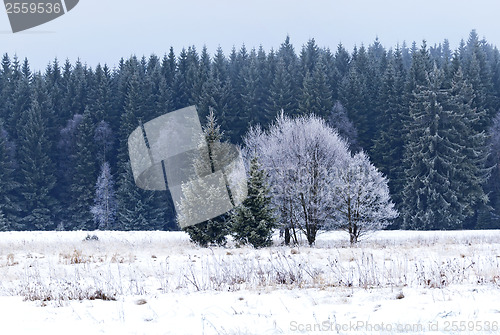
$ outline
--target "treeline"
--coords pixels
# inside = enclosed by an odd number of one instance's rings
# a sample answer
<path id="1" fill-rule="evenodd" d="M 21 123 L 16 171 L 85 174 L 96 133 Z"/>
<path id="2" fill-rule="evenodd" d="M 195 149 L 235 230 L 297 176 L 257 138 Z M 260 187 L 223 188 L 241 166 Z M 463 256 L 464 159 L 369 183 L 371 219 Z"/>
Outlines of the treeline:
<path id="1" fill-rule="evenodd" d="M 375 166 L 387 176 L 392 197 L 400 214 L 391 228 L 431 229 L 500 228 L 500 119 L 496 117 L 500 100 L 500 54 L 497 48 L 482 40 L 473 32 L 453 51 L 447 41 L 430 47 L 426 43 L 398 46 L 387 50 L 377 39 L 367 47 L 361 45 L 350 52 L 340 44 L 335 51 L 318 47 L 313 38 L 297 52 L 288 37 L 277 50 L 248 49 L 244 46 L 226 56 L 220 48 L 211 56 L 205 48 L 199 52 L 193 47 L 181 50 L 178 55 L 172 50 L 161 58 L 157 56 L 122 59 L 114 70 L 106 66 L 88 67 L 80 62 L 60 64 L 56 59 L 42 72 L 32 72 L 28 61 L 3 55 L 0 74 L 0 230 L 107 229 L 141 230 L 177 228 L 173 206 L 167 192 L 149 192 L 138 189 L 133 182 L 126 145 L 128 136 L 137 126 L 167 112 L 191 105 L 197 106 L 202 121 L 212 108 L 226 138 L 239 144 L 250 125 L 262 124 L 266 128 L 281 111 L 290 116 L 313 114 L 323 118 L 350 142 L 351 151 L 365 151 Z M 113 215 L 105 215 L 106 220 L 96 220 L 104 197 L 111 190 Z"/>

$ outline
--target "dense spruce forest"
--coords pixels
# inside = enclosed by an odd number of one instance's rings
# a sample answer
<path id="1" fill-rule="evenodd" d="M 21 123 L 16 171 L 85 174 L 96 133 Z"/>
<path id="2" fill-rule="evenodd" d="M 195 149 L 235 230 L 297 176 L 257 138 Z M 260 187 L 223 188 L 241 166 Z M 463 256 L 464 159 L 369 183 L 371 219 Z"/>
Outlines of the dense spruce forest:
<path id="1" fill-rule="evenodd" d="M 274 121 L 280 111 L 291 117 L 312 113 L 323 118 L 348 141 L 353 152 L 364 151 L 376 167 L 388 177 L 391 196 L 400 214 L 390 227 L 394 229 L 471 229 L 500 228 L 500 116 L 500 52 L 473 31 L 454 51 L 446 40 L 440 45 L 428 46 L 426 42 L 400 45 L 387 49 L 378 39 L 368 46 L 360 46 L 349 52 L 341 44 L 334 50 L 318 46 L 313 38 L 298 48 L 288 38 L 275 50 L 235 48 L 226 56 L 220 48 L 211 56 L 205 48 L 199 51 L 192 46 L 177 53 L 171 48 L 167 55 L 122 59 L 116 69 L 102 64 L 92 68 L 79 61 L 73 64 L 54 60 L 41 72 L 31 71 L 29 61 L 5 54 L 1 62 L 0 77 L 0 230 L 74 230 L 78 229 L 163 230 L 177 229 L 173 208 L 167 192 L 144 191 L 135 187 L 128 158 L 127 136 L 140 124 L 168 112 L 195 104 L 203 121 L 212 108 L 227 140 L 239 145 L 250 126 L 260 124 L 265 128 Z M 95 205 L 100 199 L 103 186 L 112 191 L 115 219 L 110 221 L 94 220 Z"/>

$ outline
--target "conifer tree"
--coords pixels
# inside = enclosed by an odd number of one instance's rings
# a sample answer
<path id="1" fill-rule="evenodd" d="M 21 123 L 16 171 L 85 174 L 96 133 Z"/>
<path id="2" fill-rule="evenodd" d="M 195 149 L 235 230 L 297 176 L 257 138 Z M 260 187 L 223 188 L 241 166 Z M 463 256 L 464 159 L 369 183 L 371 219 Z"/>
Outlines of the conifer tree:
<path id="1" fill-rule="evenodd" d="M 31 106 L 32 87 L 30 86 L 31 80 L 31 76 L 27 77 L 20 74 L 19 70 L 14 68 L 11 80 L 12 80 L 13 92 L 11 96 L 7 97 L 6 103 L 6 111 L 5 120 L 7 123 L 7 130 L 13 139 L 17 139 L 19 136 L 22 115 L 26 113 Z"/>
<path id="2" fill-rule="evenodd" d="M 28 230 L 50 230 L 56 228 L 55 215 L 58 212 L 56 200 L 53 195 L 53 191 L 56 181 L 54 165 L 48 154 L 50 144 L 47 139 L 45 118 L 37 101 L 33 101 L 31 108 L 24 112 L 21 118 L 23 126 L 19 131 L 20 136 L 19 145 L 19 174 L 21 183 L 20 188 L 22 199 L 22 213 L 23 217 L 21 221 L 22 228 Z"/>
<path id="3" fill-rule="evenodd" d="M 500 114 L 497 114 L 489 131 L 488 150 L 489 148 L 489 157 L 487 165 L 492 167 L 491 174 L 485 186 L 485 190 L 489 195 L 490 204 L 492 207 L 489 219 L 489 225 L 481 225 L 480 228 L 496 228 L 500 227 Z"/>
<path id="4" fill-rule="evenodd" d="M 213 110 L 212 109 L 207 117 L 207 122 L 203 129 L 204 138 L 208 147 L 208 162 L 202 159 L 194 161 L 194 168 L 200 175 L 204 175 L 215 172 L 216 161 L 224 160 L 225 147 L 228 143 L 222 141 L 223 135 L 218 124 L 215 116 Z M 202 246 L 214 245 L 225 245 L 226 241 L 226 236 L 229 232 L 226 214 L 224 214 L 219 217 L 182 229 L 188 233 L 192 241 Z M 194 189 L 185 189 L 186 197 L 189 202 L 190 195 L 196 196 L 196 188 Z M 217 202 L 217 190 L 211 192 L 215 199 L 207 199 L 207 206 L 213 205 L 213 202 Z M 201 181 L 198 187 L 205 187 Z"/>
<path id="5" fill-rule="evenodd" d="M 115 123 L 119 121 L 118 113 L 115 112 L 113 106 L 111 82 L 112 80 L 109 69 L 106 65 L 104 66 L 98 65 L 95 69 L 94 80 L 90 94 L 91 98 L 89 106 L 94 123 L 102 121 L 111 122 Z"/>
<path id="6" fill-rule="evenodd" d="M 75 139 L 75 150 L 73 154 L 73 173 L 70 189 L 72 202 L 70 206 L 71 218 L 68 229 L 88 229 L 92 227 L 93 219 L 90 209 L 94 201 L 94 187 L 97 176 L 96 161 L 96 150 L 94 140 L 95 125 L 93 124 L 91 115 L 88 108 L 83 115 L 83 119 L 76 130 Z"/>
<path id="7" fill-rule="evenodd" d="M 255 124 L 263 122 L 263 109 L 267 104 L 269 87 L 267 85 L 263 61 L 261 58 L 263 56 L 258 57 L 255 50 L 252 50 L 250 54 L 248 63 L 243 70 L 243 78 L 245 83 L 243 97 L 243 109 L 241 115 L 246 115 L 246 119 L 248 120 L 241 130 L 242 134 L 246 131 L 249 126 Z"/>
<path id="8" fill-rule="evenodd" d="M 349 71 L 340 85 L 339 90 L 339 99 L 346 110 L 350 119 L 358 131 L 360 148 L 369 148 L 371 144 L 371 140 L 368 137 L 368 130 L 371 126 L 367 117 L 369 104 L 368 99 L 368 89 L 364 75 L 360 73 L 359 66 L 355 66 L 355 64 L 351 64 Z"/>
<path id="9" fill-rule="evenodd" d="M 430 76 L 427 87 L 420 86 L 416 91 L 410 110 L 411 121 L 408 126 L 409 135 L 405 156 L 405 177 L 406 181 L 403 192 L 403 223 L 406 228 L 419 229 L 459 229 L 463 227 L 465 220 L 473 215 L 475 206 L 480 202 L 484 203 L 488 200 L 481 187 L 487 172 L 483 169 L 485 157 L 484 152 L 484 134 L 473 131 L 473 125 L 479 118 L 477 112 L 470 107 L 472 98 L 470 86 L 464 85 L 463 79 L 456 75 L 451 91 L 442 89 L 442 72 L 435 67 Z"/>
<path id="10" fill-rule="evenodd" d="M 16 196 L 17 190 L 19 186 L 14 177 L 15 167 L 16 163 L 15 162 L 13 143 L 9 140 L 7 132 L 0 121 L 0 211 L 4 218 L 5 229 L 16 229 L 16 224 L 19 219 L 19 200 Z"/>
<path id="11" fill-rule="evenodd" d="M 5 216 L 2 210 L 0 208 L 0 231 L 7 231 L 11 229 L 9 222 Z"/>
<path id="12" fill-rule="evenodd" d="M 72 204 L 71 187 L 75 172 L 74 155 L 75 151 L 76 135 L 78 127 L 83 119 L 83 115 L 77 114 L 68 120 L 66 125 L 59 133 L 60 137 L 57 146 L 58 157 L 57 162 L 57 176 L 58 182 L 54 189 L 62 208 L 61 218 L 63 222 L 66 222 L 67 228 L 71 228 L 71 214 L 69 209 Z M 59 228 L 63 228 L 64 224 L 63 225 Z"/>
<path id="13" fill-rule="evenodd" d="M 361 150 L 358 143 L 358 135 L 357 130 L 354 125 L 350 120 L 345 109 L 339 101 L 336 101 L 332 110 L 327 120 L 328 125 L 336 129 L 341 137 L 346 141 L 349 145 L 350 150 L 354 152 Z"/>
<path id="14" fill-rule="evenodd" d="M 258 161 L 258 156 L 251 158 L 249 176 L 247 183 L 248 195 L 244 202 L 239 206 L 235 208 L 230 217 L 232 235 L 237 243 L 242 244 L 250 244 L 256 248 L 270 246 L 272 243 L 272 236 L 273 230 L 277 225 L 273 210 L 271 204 L 270 188 L 267 182 L 267 174 Z"/>
<path id="15" fill-rule="evenodd" d="M 404 153 L 404 146 L 406 134 L 404 130 L 403 125 L 407 119 L 408 112 L 406 97 L 404 93 L 404 84 L 406 77 L 401 51 L 397 49 L 392 60 L 386 70 L 380 90 L 380 97 L 381 103 L 379 107 L 381 112 L 379 121 L 380 125 L 380 130 L 374 140 L 373 153 L 372 157 L 375 165 L 386 175 L 389 180 L 389 187 L 395 203 L 399 206 L 401 199 L 401 194 L 403 182 L 403 166 L 402 162 Z"/>
<path id="16" fill-rule="evenodd" d="M 128 153 L 128 137 L 141 123 L 144 103 L 140 93 L 141 86 L 138 74 L 134 74 L 130 77 L 126 94 L 125 109 L 121 117 L 121 123 L 119 132 L 120 136 L 120 145 L 118 153 L 118 163 L 117 198 L 119 206 L 118 221 L 118 228 L 124 230 L 149 230 L 156 226 L 156 220 L 162 220 L 161 216 L 157 215 L 158 208 L 154 208 L 154 193 L 140 189 L 135 185 Z"/>
<path id="17" fill-rule="evenodd" d="M 129 161 L 126 161 L 122 167 L 122 171 L 119 177 L 120 183 L 117 191 L 119 203 L 118 214 L 117 218 L 118 222 L 117 228 L 120 230 L 124 230 L 128 231 L 133 230 L 151 230 L 153 225 L 151 222 L 150 217 L 154 215 L 152 206 L 153 200 L 153 193 L 142 190 L 137 187 L 133 178 L 132 169 Z"/>
<path id="18" fill-rule="evenodd" d="M 325 72 L 326 72 L 322 57 L 319 57 L 314 66 L 312 72 L 307 71 L 304 78 L 301 98 L 299 102 L 299 112 L 304 115 L 309 114 L 314 114 L 323 118 L 326 119 L 333 106 L 331 90 L 328 84 Z"/>
<path id="19" fill-rule="evenodd" d="M 290 115 L 296 114 L 297 103 L 293 88 L 294 82 L 283 58 L 279 57 L 276 68 L 276 73 L 272 82 L 270 90 L 270 96 L 268 104 L 266 108 L 266 113 L 264 119 L 264 123 L 267 124 L 276 118 L 277 115 L 282 111 Z"/>
<path id="20" fill-rule="evenodd" d="M 459 172 L 456 177 L 457 180 L 460 184 L 460 190 L 457 195 L 466 205 L 466 213 L 467 218 L 464 223 L 464 227 L 469 229 L 473 228 L 477 225 L 489 225 L 485 217 L 480 218 L 484 222 L 478 222 L 481 212 L 489 212 L 488 199 L 483 187 L 491 172 L 491 169 L 487 167 L 488 149 L 488 136 L 481 126 L 482 122 L 486 117 L 487 113 L 484 108 L 473 107 L 474 95 L 474 91 L 472 86 L 464 77 L 460 67 L 452 80 L 450 104 L 449 108 L 453 111 L 452 118 L 455 131 L 450 134 L 452 140 L 460 145 L 460 151 L 457 156 L 463 157 L 461 164 L 457 166 Z"/>

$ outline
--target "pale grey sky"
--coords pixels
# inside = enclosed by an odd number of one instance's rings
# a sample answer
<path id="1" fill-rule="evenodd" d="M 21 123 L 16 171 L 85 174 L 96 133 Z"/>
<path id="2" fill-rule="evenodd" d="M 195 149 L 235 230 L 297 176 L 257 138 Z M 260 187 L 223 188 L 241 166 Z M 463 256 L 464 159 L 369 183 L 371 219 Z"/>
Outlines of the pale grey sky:
<path id="1" fill-rule="evenodd" d="M 180 48 L 195 45 L 199 51 L 205 44 L 212 55 L 220 44 L 227 55 L 234 44 L 238 50 L 244 42 L 248 49 L 262 44 L 265 49 L 278 48 L 288 33 L 297 51 L 310 38 L 314 37 L 319 45 L 335 49 L 340 41 L 350 50 L 354 45 L 371 44 L 377 36 L 385 47 L 392 47 L 398 43 L 427 40 L 430 45 L 441 42 L 447 37 L 454 49 L 462 38 L 466 39 L 471 29 L 476 29 L 481 37 L 486 37 L 490 43 L 500 46 L 500 0 L 325 0 L 160 0 L 80 0 L 79 4 L 67 14 L 53 21 L 25 32 L 12 35 L 5 10 L 0 10 L 0 52 L 28 58 L 34 69 L 44 69 L 48 62 L 57 57 L 62 62 L 68 57 L 72 63 L 78 57 L 93 68 L 98 63 L 106 63 L 112 67 L 116 66 L 120 58 L 135 54 L 139 56 L 155 53 L 162 56 L 172 45 L 178 55 Z"/>

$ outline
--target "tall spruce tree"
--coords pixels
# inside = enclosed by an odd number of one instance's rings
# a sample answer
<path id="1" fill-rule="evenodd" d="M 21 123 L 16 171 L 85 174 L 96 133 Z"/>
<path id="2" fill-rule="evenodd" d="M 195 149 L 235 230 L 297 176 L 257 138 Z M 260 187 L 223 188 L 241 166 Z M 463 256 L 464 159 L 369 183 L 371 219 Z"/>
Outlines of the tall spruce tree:
<path id="1" fill-rule="evenodd" d="M 158 209 L 153 206 L 154 202 L 154 193 L 140 189 L 135 185 L 130 162 L 128 155 L 128 137 L 141 123 L 144 103 L 140 93 L 141 89 L 141 85 L 138 73 L 132 75 L 129 79 L 125 102 L 124 111 L 121 117 L 121 123 L 119 132 L 120 138 L 120 145 L 118 155 L 118 166 L 117 199 L 119 204 L 118 221 L 118 229 L 127 230 L 151 230 L 155 225 L 155 220 L 158 219 L 157 212 Z"/>
<path id="2" fill-rule="evenodd" d="M 491 174 L 485 186 L 485 189 L 488 193 L 490 202 L 492 209 L 488 226 L 483 225 L 479 228 L 500 228 L 500 114 L 497 114 L 489 131 L 489 140 L 488 147 L 490 155 L 489 154 L 488 166 L 492 167 Z"/>
<path id="3" fill-rule="evenodd" d="M 322 57 L 319 57 L 312 69 L 312 73 L 307 70 L 303 81 L 303 85 L 301 97 L 299 104 L 299 112 L 304 115 L 313 114 L 324 118 L 325 120 L 332 109 L 333 105 L 331 90 L 328 84 L 327 78 L 325 73 L 326 71 L 325 65 Z"/>
<path id="4" fill-rule="evenodd" d="M 242 75 L 245 83 L 243 97 L 243 107 L 242 114 L 247 116 L 248 121 L 245 127 L 242 128 L 242 132 L 245 133 L 248 127 L 255 124 L 261 123 L 266 120 L 263 116 L 263 110 L 267 104 L 269 87 L 267 80 L 266 82 L 265 59 L 265 55 L 260 54 L 261 50 L 258 56 L 255 50 L 253 49 L 250 54 L 248 64 L 244 68 Z"/>
<path id="5" fill-rule="evenodd" d="M 361 64 L 356 64 L 356 62 L 363 63 L 357 55 L 356 49 L 353 57 L 354 57 L 349 71 L 343 79 L 339 89 L 339 100 L 345 108 L 350 119 L 358 131 L 359 139 L 359 145 L 365 149 L 371 146 L 371 141 L 368 137 L 368 130 L 371 126 L 368 119 L 368 108 L 369 104 L 368 99 L 368 90 L 366 80 L 360 69 Z"/>
<path id="6" fill-rule="evenodd" d="M 484 150 L 484 133 L 474 132 L 473 125 L 478 119 L 477 111 L 471 108 L 470 86 L 465 85 L 461 76 L 455 78 L 451 91 L 442 89 L 442 71 L 435 67 L 429 77 L 427 86 L 419 86 L 414 93 L 414 98 L 410 108 L 410 122 L 408 126 L 409 135 L 405 155 L 405 183 L 403 193 L 403 222 L 405 228 L 420 229 L 461 229 L 466 219 L 474 215 L 474 207 L 479 203 L 488 201 L 481 187 L 486 175 L 483 168 L 485 159 Z"/>
<path id="7" fill-rule="evenodd" d="M 75 146 L 77 129 L 83 119 L 82 114 L 76 114 L 69 120 L 67 122 L 66 126 L 59 131 L 60 137 L 57 146 L 58 151 L 57 168 L 57 175 L 58 182 L 55 187 L 54 190 L 61 205 L 62 209 L 61 217 L 63 224 L 60 228 L 64 228 L 64 225 L 71 229 L 71 213 L 69 209 L 72 205 L 71 186 L 75 173 L 74 154 L 76 150 Z"/>
<path id="8" fill-rule="evenodd" d="M 281 111 L 291 115 L 296 114 L 297 103 L 294 95 L 292 75 L 290 73 L 283 58 L 279 56 L 277 63 L 275 75 L 270 88 L 270 95 L 264 119 L 264 123 L 267 124 L 274 120 Z"/>
<path id="9" fill-rule="evenodd" d="M 372 156 L 375 165 L 387 176 L 390 190 L 394 201 L 399 208 L 401 201 L 401 194 L 404 181 L 403 174 L 403 164 L 404 146 L 406 133 L 403 126 L 407 117 L 408 111 L 406 97 L 404 93 L 404 84 L 406 77 L 401 50 L 396 49 L 394 56 L 387 68 L 384 75 L 383 82 L 380 88 L 380 96 L 381 102 L 379 106 L 381 113 L 379 119 L 380 125 L 380 129 L 374 141 L 373 152 Z M 396 227 L 400 223 L 399 220 L 395 220 Z"/>
<path id="10" fill-rule="evenodd" d="M 83 115 L 83 118 L 76 130 L 75 139 L 75 145 L 73 154 L 73 172 L 70 189 L 70 196 L 72 200 L 69 209 L 71 213 L 71 221 L 66 228 L 82 230 L 89 229 L 93 226 L 93 219 L 90 210 L 94 200 L 94 187 L 97 176 L 96 161 L 96 151 L 94 139 L 95 125 L 92 121 L 91 112 L 87 109 Z"/>
<path id="11" fill-rule="evenodd" d="M 21 184 L 20 189 L 22 199 L 21 205 L 23 218 L 21 220 L 22 228 L 26 230 L 50 230 L 56 228 L 55 214 L 58 212 L 57 207 L 57 202 L 53 195 L 53 190 L 56 183 L 54 164 L 49 157 L 48 153 L 50 146 L 48 139 L 45 119 L 41 108 L 36 100 L 35 100 L 27 111 L 25 111 L 21 117 L 21 121 L 23 125 L 19 130 L 20 137 L 19 144 L 19 175 Z"/>
<path id="12" fill-rule="evenodd" d="M 13 144 L 9 139 L 7 131 L 5 130 L 1 121 L 0 122 L 0 212 L 4 219 L 4 230 L 11 229 L 16 229 L 19 218 L 19 200 L 16 196 L 18 188 L 18 184 L 15 179 L 14 173 L 16 164 L 14 155 L 15 153 Z"/>
<path id="13" fill-rule="evenodd" d="M 459 144 L 461 149 L 457 156 L 463 157 L 462 164 L 458 166 L 459 172 L 456 177 L 457 180 L 460 184 L 461 189 L 458 193 L 459 198 L 466 204 L 466 214 L 467 218 L 464 223 L 464 227 L 470 229 L 478 225 L 481 226 L 489 225 L 489 220 L 485 216 L 490 210 L 488 204 L 488 198 L 484 191 L 484 186 L 491 173 L 491 168 L 487 167 L 488 151 L 488 134 L 482 129 L 481 124 L 488 112 L 483 108 L 473 107 L 474 93 L 473 86 L 465 79 L 460 67 L 452 80 L 450 104 L 449 109 L 453 111 L 453 125 L 455 132 L 450 133 L 453 137 L 453 141 Z"/>

